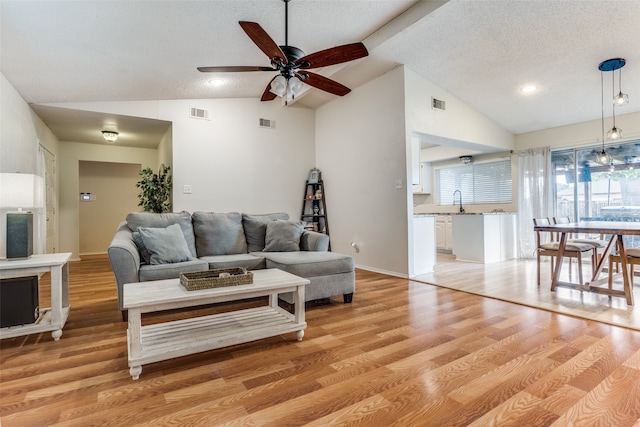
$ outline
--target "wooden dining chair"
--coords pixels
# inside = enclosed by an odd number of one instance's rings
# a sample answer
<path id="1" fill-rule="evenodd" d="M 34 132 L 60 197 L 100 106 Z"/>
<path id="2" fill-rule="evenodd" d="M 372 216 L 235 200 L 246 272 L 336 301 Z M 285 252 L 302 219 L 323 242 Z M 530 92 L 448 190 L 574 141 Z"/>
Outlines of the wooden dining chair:
<path id="1" fill-rule="evenodd" d="M 540 287 L 540 282 L 541 256 L 547 256 L 551 257 L 551 277 L 553 280 L 554 266 L 554 262 L 558 254 L 559 244 L 559 238 L 556 233 L 541 231 L 536 231 L 537 275 L 537 283 Z M 578 266 L 579 281 L 580 285 L 584 284 L 582 266 L 582 258 L 584 255 L 593 256 L 594 246 L 586 243 L 571 242 L 567 241 L 564 253 L 564 257 L 569 257 L 569 273 L 571 276 L 571 259 L 576 257 Z M 534 225 L 542 226 L 551 224 L 550 218 L 533 218 Z"/>
<path id="2" fill-rule="evenodd" d="M 604 250 L 608 244 L 607 240 L 602 239 L 603 236 L 600 236 L 600 239 L 580 238 L 576 238 L 570 234 L 568 237 L 568 242 L 575 243 L 583 243 L 587 244 L 592 245 L 593 249 L 592 258 L 592 266 L 596 266 L 600 256 L 598 253 L 598 249 Z M 568 224 L 572 222 L 569 216 L 565 216 L 563 217 L 554 217 L 553 220 L 555 224 Z M 559 236 L 557 239 L 559 240 Z"/>
<path id="3" fill-rule="evenodd" d="M 640 248 L 630 248 L 625 251 L 627 256 L 626 261 L 628 265 L 628 271 L 624 273 L 629 274 L 629 283 L 631 283 L 631 289 L 633 292 L 633 287 L 635 270 L 635 266 L 640 264 Z M 619 272 L 619 264 L 622 260 L 620 254 L 611 254 L 609 257 L 609 267 L 608 286 L 610 290 L 612 288 L 613 280 L 614 275 Z M 615 273 L 613 267 L 615 264 Z"/>

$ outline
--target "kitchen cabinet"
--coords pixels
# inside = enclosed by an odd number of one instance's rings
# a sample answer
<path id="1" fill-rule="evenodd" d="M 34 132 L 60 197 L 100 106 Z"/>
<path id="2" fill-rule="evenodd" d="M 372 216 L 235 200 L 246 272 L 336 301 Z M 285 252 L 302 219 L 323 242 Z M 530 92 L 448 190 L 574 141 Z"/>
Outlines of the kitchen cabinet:
<path id="1" fill-rule="evenodd" d="M 516 254 L 516 214 L 501 214 L 453 215 L 452 219 L 453 237 L 453 251 L 457 261 L 465 261 L 483 263 L 488 263 L 515 258 Z"/>
<path id="2" fill-rule="evenodd" d="M 436 261 L 435 228 L 435 217 L 431 215 L 415 215 L 413 221 L 413 264 L 410 273 L 410 277 L 433 272 Z"/>
<path id="3" fill-rule="evenodd" d="M 438 251 L 450 253 L 453 247 L 452 228 L 452 221 L 451 216 L 440 215 L 436 217 L 435 225 L 436 241 L 436 247 Z"/>
<path id="4" fill-rule="evenodd" d="M 413 194 L 431 194 L 432 190 L 432 170 L 430 162 L 421 162 L 419 165 L 419 172 L 418 176 L 419 178 L 419 182 L 413 186 Z"/>

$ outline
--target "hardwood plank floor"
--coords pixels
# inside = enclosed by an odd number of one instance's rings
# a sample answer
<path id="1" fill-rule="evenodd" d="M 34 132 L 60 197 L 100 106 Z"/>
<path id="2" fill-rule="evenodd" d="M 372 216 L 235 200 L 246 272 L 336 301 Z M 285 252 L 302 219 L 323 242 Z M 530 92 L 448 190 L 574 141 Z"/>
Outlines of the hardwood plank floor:
<path id="1" fill-rule="evenodd" d="M 607 296 L 590 292 L 582 292 L 567 288 L 558 287 L 554 293 L 550 291 L 551 278 L 550 263 L 543 261 L 541 271 L 541 285 L 537 286 L 535 260 L 512 260 L 487 264 L 483 264 L 455 261 L 455 256 L 447 254 L 438 254 L 436 267 L 433 273 L 417 276 L 414 280 L 480 295 L 588 319 L 619 326 L 640 330 L 640 293 L 638 289 L 640 278 L 636 271 L 635 284 L 635 306 L 629 306 L 624 298 Z M 569 270 L 566 260 L 561 273 L 561 280 L 569 280 Z M 585 277 L 591 277 L 590 264 L 586 263 L 583 267 Z M 614 281 L 614 289 L 623 289 L 622 278 Z M 573 281 L 577 281 L 577 273 L 574 261 L 573 266 Z M 605 271 L 601 277 L 606 277 Z"/>
<path id="2" fill-rule="evenodd" d="M 281 426 L 325 426 L 348 425 L 377 426 L 569 426 L 640 426 L 640 332 L 413 281 L 357 270 L 357 290 L 352 304 L 343 304 L 341 296 L 324 305 L 310 304 L 307 310 L 308 328 L 301 343 L 291 334 L 147 365 L 138 381 L 131 380 L 127 364 L 126 327 L 117 308 L 114 280 L 106 257 L 93 257 L 70 265 L 71 314 L 60 341 L 54 343 L 49 332 L 0 341 L 0 424 L 4 426 L 157 426 L 166 425 L 223 426 L 258 425 Z M 493 283 L 496 275 L 461 270 L 457 276 L 459 281 Z M 151 316 L 149 322 L 184 316 L 181 311 Z M 515 271 L 505 270 L 500 282 L 521 282 Z M 46 275 L 41 281 L 42 300 L 48 299 Z M 229 305 L 204 308 L 207 313 L 230 309 Z M 265 303 L 261 299 L 237 304 L 248 307 Z"/>

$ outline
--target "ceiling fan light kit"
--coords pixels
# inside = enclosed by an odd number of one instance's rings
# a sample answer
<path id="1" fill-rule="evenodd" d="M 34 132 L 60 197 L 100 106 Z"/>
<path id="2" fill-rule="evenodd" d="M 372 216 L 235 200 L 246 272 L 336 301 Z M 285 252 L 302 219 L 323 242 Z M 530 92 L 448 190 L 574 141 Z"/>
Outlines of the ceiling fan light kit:
<path id="1" fill-rule="evenodd" d="M 307 55 L 300 49 L 288 44 L 288 4 L 290 0 L 282 0 L 285 4 L 285 44 L 279 46 L 275 42 L 257 22 L 239 21 L 240 26 L 261 51 L 266 54 L 270 61 L 272 67 L 256 66 L 223 66 L 201 67 L 196 68 L 202 72 L 239 72 L 260 71 L 275 72 L 279 73 L 267 85 L 261 97 L 261 101 L 270 101 L 280 96 L 286 105 L 289 99 L 293 100 L 304 88 L 303 82 L 311 86 L 339 96 L 343 96 L 350 92 L 349 88 L 335 81 L 321 75 L 307 71 L 309 69 L 326 67 L 355 60 L 368 56 L 368 51 L 362 43 L 354 43 L 338 46 L 320 51 Z"/>

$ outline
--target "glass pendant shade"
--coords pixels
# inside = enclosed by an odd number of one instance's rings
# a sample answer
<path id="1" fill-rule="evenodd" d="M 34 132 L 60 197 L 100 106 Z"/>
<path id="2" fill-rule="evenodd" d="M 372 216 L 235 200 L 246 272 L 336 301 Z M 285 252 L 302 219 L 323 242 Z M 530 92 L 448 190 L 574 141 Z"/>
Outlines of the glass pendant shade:
<path id="1" fill-rule="evenodd" d="M 270 92 L 282 98 L 286 91 L 287 87 L 287 80 L 281 75 L 275 78 L 271 83 L 271 85 Z"/>
<path id="2" fill-rule="evenodd" d="M 614 127 L 607 132 L 607 138 L 610 140 L 616 140 L 621 138 L 622 136 L 622 130 L 618 128 L 614 126 Z"/>
<path id="3" fill-rule="evenodd" d="M 291 78 L 288 83 L 288 91 L 292 96 L 292 98 L 295 98 L 301 91 L 303 87 L 303 84 L 296 78 Z"/>
<path id="4" fill-rule="evenodd" d="M 620 91 L 618 95 L 614 97 L 614 101 L 613 99 L 615 105 L 620 106 L 628 104 L 629 101 L 628 96 L 627 94 L 622 93 L 622 91 Z"/>
<path id="5" fill-rule="evenodd" d="M 605 152 L 604 145 L 602 151 L 598 156 L 597 161 L 597 162 L 604 165 L 606 164 L 610 164 L 611 162 L 611 158 L 609 154 Z"/>

